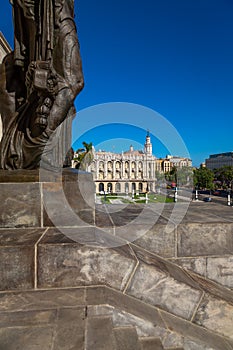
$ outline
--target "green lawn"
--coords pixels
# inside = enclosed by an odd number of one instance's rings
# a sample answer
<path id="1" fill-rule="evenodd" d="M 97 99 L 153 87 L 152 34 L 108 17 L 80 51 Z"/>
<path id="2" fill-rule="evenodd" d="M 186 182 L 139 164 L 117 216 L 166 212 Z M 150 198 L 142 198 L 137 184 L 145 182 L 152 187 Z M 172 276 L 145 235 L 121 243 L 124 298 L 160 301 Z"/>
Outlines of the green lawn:
<path id="1" fill-rule="evenodd" d="M 115 195 L 111 195 L 107 194 L 106 196 L 100 196 L 101 198 L 101 202 L 104 204 L 110 204 L 111 202 L 111 200 L 118 199 L 124 203 L 134 203 L 138 204 L 143 203 L 143 204 L 147 202 L 146 201 L 145 195 L 140 195 L 134 196 L 134 201 L 129 195 L 128 197 L 120 195 L 119 196 Z M 167 197 L 163 195 L 155 194 L 149 194 L 147 203 L 169 203 L 174 202 L 174 199 L 170 197 Z"/>

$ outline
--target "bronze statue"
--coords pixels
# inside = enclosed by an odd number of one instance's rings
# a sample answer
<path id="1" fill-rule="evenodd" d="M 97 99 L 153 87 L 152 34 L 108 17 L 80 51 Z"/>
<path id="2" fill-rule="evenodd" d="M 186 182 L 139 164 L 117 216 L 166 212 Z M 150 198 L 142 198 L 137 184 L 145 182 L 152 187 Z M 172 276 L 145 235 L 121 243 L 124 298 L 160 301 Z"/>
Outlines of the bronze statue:
<path id="1" fill-rule="evenodd" d="M 14 51 L 5 57 L 1 66 L 0 97 L 0 112 L 3 124 L 3 136 L 1 141 L 0 164 L 0 169 L 38 169 L 43 153 L 44 161 L 58 166 L 65 157 L 61 148 L 69 150 L 70 146 L 71 121 L 75 113 L 73 104 L 76 96 L 83 88 L 83 77 L 79 46 L 74 18 L 74 0 L 9 0 L 13 6 L 15 35 Z M 63 144 L 56 146 L 57 139 Z M 55 137 L 58 132 L 62 133 L 60 137 Z M 54 148 L 57 147 L 56 154 L 54 157 Z"/>

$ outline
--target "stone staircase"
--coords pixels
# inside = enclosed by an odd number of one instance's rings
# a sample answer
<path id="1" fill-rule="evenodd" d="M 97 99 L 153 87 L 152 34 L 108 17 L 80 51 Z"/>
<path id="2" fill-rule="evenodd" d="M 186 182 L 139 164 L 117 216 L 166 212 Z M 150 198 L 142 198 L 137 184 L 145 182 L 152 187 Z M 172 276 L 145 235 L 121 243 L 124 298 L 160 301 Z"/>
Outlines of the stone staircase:
<path id="1" fill-rule="evenodd" d="M 38 213 L 45 219 L 39 228 L 37 219 L 34 227 L 25 227 L 20 215 L 15 226 L 7 215 L 8 227 L 1 227 L 0 233 L 0 350 L 124 350 L 154 350 L 158 349 L 171 350 L 233 350 L 233 231 L 232 208 L 223 208 L 209 202 L 197 210 L 194 203 L 183 217 L 184 207 L 167 205 L 163 208 L 148 205 L 145 212 L 143 206 L 102 206 L 96 210 L 95 224 L 79 225 L 70 224 L 68 219 L 60 226 L 53 227 L 40 206 Z M 151 218 L 156 221 L 153 226 L 150 222 Z M 87 212 L 90 220 L 90 210 L 85 208 Z M 60 214 L 54 209 L 58 218 Z"/>
<path id="2" fill-rule="evenodd" d="M 86 350 L 127 350 L 165 350 L 159 337 L 147 337 L 139 338 L 137 332 L 136 328 L 131 326 L 119 327 L 114 327 L 111 317 L 104 316 L 100 317 L 91 317 L 87 319 L 87 337 Z M 180 348 L 172 348 L 175 350 L 183 350 Z"/>
<path id="3" fill-rule="evenodd" d="M 202 343 L 193 341 L 147 321 L 109 305 L 94 305 L 96 306 L 84 305 L 93 294 L 98 295 L 98 289 L 87 288 L 89 289 L 78 288 L 80 289 L 71 289 L 47 291 L 0 293 L 0 350 L 14 350 L 18 349 L 31 350 L 56 350 L 152 350 L 211 350 L 212 348 L 206 346 Z M 105 291 L 102 287 L 102 293 Z"/>

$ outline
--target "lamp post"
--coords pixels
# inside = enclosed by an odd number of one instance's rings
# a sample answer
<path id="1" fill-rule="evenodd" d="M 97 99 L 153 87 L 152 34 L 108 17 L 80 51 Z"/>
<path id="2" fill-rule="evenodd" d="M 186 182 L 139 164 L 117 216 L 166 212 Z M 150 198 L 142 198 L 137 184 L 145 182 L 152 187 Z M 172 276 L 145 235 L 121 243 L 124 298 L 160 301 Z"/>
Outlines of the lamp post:
<path id="1" fill-rule="evenodd" d="M 174 194 L 174 202 L 177 202 L 178 193 L 177 188 L 176 186 Z"/>
<path id="2" fill-rule="evenodd" d="M 196 187 L 195 194 L 195 200 L 198 201 L 198 187 Z"/>
<path id="3" fill-rule="evenodd" d="M 227 205 L 230 206 L 231 204 L 231 191 L 232 190 L 228 189 L 227 201 Z"/>

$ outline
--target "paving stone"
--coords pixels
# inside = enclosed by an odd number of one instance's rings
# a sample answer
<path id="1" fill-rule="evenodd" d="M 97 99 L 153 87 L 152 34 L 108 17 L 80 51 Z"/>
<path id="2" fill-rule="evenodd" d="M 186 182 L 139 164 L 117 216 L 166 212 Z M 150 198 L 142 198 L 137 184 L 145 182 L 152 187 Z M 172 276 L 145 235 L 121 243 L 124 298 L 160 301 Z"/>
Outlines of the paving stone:
<path id="1" fill-rule="evenodd" d="M 182 224 L 178 226 L 178 256 L 183 257 L 203 256 L 216 255 L 218 256 L 228 254 L 232 254 L 233 250 L 233 223 L 188 223 L 186 224 Z"/>
<path id="2" fill-rule="evenodd" d="M 97 227 L 113 227 L 114 225 L 114 224 L 111 219 L 110 215 L 106 212 L 104 211 L 105 207 L 106 206 L 102 206 L 96 205 L 95 218 L 95 223 Z"/>
<path id="3" fill-rule="evenodd" d="M 89 226 L 76 226 L 68 228 L 69 227 L 63 227 L 49 228 L 46 235 L 45 239 L 42 240 L 41 243 L 51 244 L 74 243 L 76 242 L 89 247 L 111 248 L 125 246 L 126 242 L 120 238 L 113 236 L 114 232 L 112 228 L 107 227 L 103 228 L 99 228 L 95 226 L 91 225 Z"/>
<path id="4" fill-rule="evenodd" d="M 51 234 L 45 236 L 38 246 L 38 285 L 40 288 L 59 287 L 69 287 L 103 284 L 108 285 L 118 289 L 123 290 L 136 264 L 136 260 L 128 246 L 111 249 L 105 249 L 89 247 L 85 247 L 76 242 L 61 244 L 56 242 L 56 235 L 53 235 L 54 239 L 54 243 L 52 243 Z M 47 245 L 47 237 L 50 238 Z"/>
<path id="5" fill-rule="evenodd" d="M 133 327 L 123 327 L 121 328 L 114 328 L 114 333 L 116 341 L 116 349 L 119 350 L 141 350 L 136 329 Z"/>
<path id="6" fill-rule="evenodd" d="M 0 312 L 5 311 L 26 311 L 37 310 L 53 309 L 65 307 L 76 307 L 81 305 L 85 305 L 85 291 L 84 287 L 79 289 L 52 290 L 22 292 L 0 293 Z"/>
<path id="7" fill-rule="evenodd" d="M 8 328 L 0 328 L 0 349 L 3 350 L 42 350 L 40 349 L 47 350 L 51 350 L 53 342 L 54 329 L 53 326 L 45 326 L 41 327 L 30 327 Z"/>
<path id="8" fill-rule="evenodd" d="M 210 258 L 212 257 L 207 258 L 207 278 L 208 278 L 217 282 L 227 287 L 232 288 L 233 288 L 233 256 L 229 256 L 225 257 L 218 257 Z"/>
<path id="9" fill-rule="evenodd" d="M 202 343 L 197 343 L 193 341 L 188 339 L 184 339 L 184 345 L 183 349 L 186 350 L 216 350 L 212 347 L 207 346 L 209 345 L 200 344 Z"/>
<path id="10" fill-rule="evenodd" d="M 231 208 L 226 205 L 222 204 L 215 203 L 207 204 L 203 202 L 196 202 L 182 203 L 176 202 L 178 203 L 167 203 L 163 204 L 163 208 L 161 213 L 161 207 L 160 209 L 161 215 L 177 224 L 181 223 L 185 224 L 190 223 L 217 223 L 232 222 L 232 212 Z M 156 211 L 157 204 L 156 202 L 155 209 Z"/>
<path id="11" fill-rule="evenodd" d="M 221 334 L 232 339 L 233 339 L 233 306 L 229 304 L 224 301 L 210 297 L 211 296 L 206 296 L 204 300 L 201 303 L 197 311 L 194 321 L 197 324 L 213 331 L 217 334 Z"/>
<path id="12" fill-rule="evenodd" d="M 163 334 L 167 332 L 163 329 L 157 326 L 153 323 L 144 319 L 138 317 L 122 310 L 109 305 L 96 305 L 94 306 L 89 306 L 88 309 L 88 316 L 107 316 L 107 315 L 112 317 L 113 326 L 116 327 L 124 327 L 133 326 L 137 330 L 137 334 L 140 336 L 150 336 L 156 334 L 158 334 L 158 329 L 163 330 Z M 161 331 L 160 334 L 161 336 Z"/>
<path id="13" fill-rule="evenodd" d="M 164 273 L 155 268 L 142 263 L 138 268 L 127 291 L 128 294 L 160 308 L 167 310 L 172 313 L 187 319 L 191 318 L 195 309 L 196 308 L 201 296 L 201 292 L 190 287 L 183 283 L 178 282 Z"/>
<path id="14" fill-rule="evenodd" d="M 85 325 L 85 308 L 63 308 L 58 310 L 58 315 L 55 332 L 54 336 L 55 336 L 54 340 L 53 349 L 60 350 L 84 350 Z"/>
<path id="15" fill-rule="evenodd" d="M 135 245 L 137 245 L 155 254 L 157 254 L 163 257 L 174 257 L 175 255 L 175 226 L 171 224 L 169 226 L 160 224 L 156 224 L 148 231 L 138 239 L 134 241 Z"/>
<path id="16" fill-rule="evenodd" d="M 111 317 L 91 317 L 87 319 L 86 348 L 86 350 L 117 350 L 116 346 Z"/>
<path id="17" fill-rule="evenodd" d="M 164 350 L 163 346 L 159 338 L 141 338 L 140 340 L 141 346 L 141 350 Z"/>
<path id="18" fill-rule="evenodd" d="M 176 264 L 177 264 L 183 268 L 194 272 L 203 276 L 206 276 L 206 269 L 207 259 L 204 257 L 197 257 L 195 258 L 185 258 L 173 259 L 172 261 Z"/>
<path id="19" fill-rule="evenodd" d="M 6 312 L 0 312 L 0 328 L 15 327 L 26 327 L 43 325 L 55 323 L 57 315 L 56 310 L 37 310 L 35 311 L 28 311 Z"/>
<path id="20" fill-rule="evenodd" d="M 163 319 L 167 326 L 170 330 L 175 332 L 190 340 L 192 340 L 196 343 L 200 342 L 201 343 L 206 346 L 208 350 L 208 347 L 212 348 L 215 350 L 233 350 L 233 342 L 218 334 L 206 328 L 197 325 L 175 316 L 162 310 L 160 312 Z M 192 350 L 190 349 L 186 348 L 188 350 Z"/>
<path id="21" fill-rule="evenodd" d="M 133 315 L 144 319 L 150 322 L 163 328 L 167 328 L 163 321 L 159 312 L 156 308 L 130 296 L 117 291 L 110 288 L 96 287 L 94 288 L 87 288 L 87 304 L 89 305 L 108 304 L 113 306 Z"/>
<path id="22" fill-rule="evenodd" d="M 164 348 L 167 349 L 167 348 L 169 349 L 183 348 L 184 344 L 184 338 L 183 336 L 173 332 L 167 332 L 167 333 L 166 337 L 162 338 L 161 338 Z"/>

